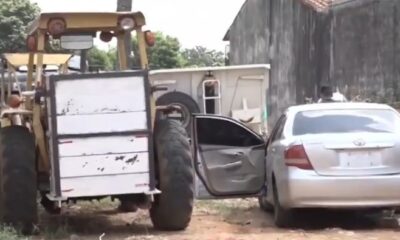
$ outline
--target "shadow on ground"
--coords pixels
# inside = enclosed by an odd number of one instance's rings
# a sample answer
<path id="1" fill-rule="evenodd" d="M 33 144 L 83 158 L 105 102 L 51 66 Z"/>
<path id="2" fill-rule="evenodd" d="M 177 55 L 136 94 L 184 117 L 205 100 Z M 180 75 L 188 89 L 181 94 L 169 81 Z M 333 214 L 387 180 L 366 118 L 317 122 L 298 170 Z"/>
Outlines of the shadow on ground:
<path id="1" fill-rule="evenodd" d="M 154 236 L 150 239 L 178 239 L 201 235 L 206 232 L 215 233 L 223 232 L 236 233 L 241 235 L 249 233 L 267 233 L 274 232 L 281 233 L 288 230 L 278 229 L 274 226 L 272 214 L 260 210 L 256 201 L 252 200 L 225 200 L 221 201 L 211 201 L 197 202 L 190 227 L 186 231 L 173 233 L 169 232 L 160 232 L 153 229 L 147 211 L 139 211 L 135 213 L 119 213 L 114 205 L 93 207 L 89 204 L 82 206 L 69 208 L 63 215 L 53 216 L 46 213 L 41 213 L 41 222 L 42 236 L 46 239 L 71 239 L 71 234 L 77 234 L 82 239 L 97 239 L 101 234 L 106 233 L 108 237 L 104 239 L 130 239 L 131 235 L 136 237 L 131 239 L 147 239 L 146 236 Z M 396 218 L 386 218 L 381 214 L 368 214 L 357 212 L 312 210 L 298 213 L 295 227 L 290 230 L 309 232 L 323 232 L 335 229 L 352 231 L 377 230 L 389 229 L 389 231 L 399 231 L 399 226 Z"/>

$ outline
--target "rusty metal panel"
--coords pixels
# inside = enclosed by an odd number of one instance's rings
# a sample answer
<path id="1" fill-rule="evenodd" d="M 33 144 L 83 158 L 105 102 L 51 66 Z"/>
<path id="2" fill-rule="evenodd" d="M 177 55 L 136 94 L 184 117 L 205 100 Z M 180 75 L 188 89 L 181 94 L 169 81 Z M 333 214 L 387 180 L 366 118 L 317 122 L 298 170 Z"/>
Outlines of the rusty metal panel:
<path id="1" fill-rule="evenodd" d="M 57 130 L 58 134 L 80 134 L 103 133 L 131 131 L 147 129 L 147 123 L 145 93 L 145 89 L 143 77 L 122 77 L 113 79 L 105 78 L 78 79 L 67 81 L 60 81 L 56 83 L 56 88 Z"/>
<path id="2" fill-rule="evenodd" d="M 148 152 L 144 152 L 140 153 L 111 154 L 101 155 L 84 156 L 74 157 L 60 157 L 60 170 L 61 182 L 65 181 L 64 178 L 93 176 L 104 175 L 126 174 L 131 173 L 146 173 L 149 171 L 148 166 Z"/>
<path id="3" fill-rule="evenodd" d="M 140 173 L 141 174 L 105 175 L 97 176 L 93 176 L 74 178 L 66 178 L 61 181 L 61 191 L 63 196 L 68 198 L 86 196 L 86 197 L 95 196 L 114 195 L 125 194 L 140 193 L 147 192 L 149 188 L 149 173 Z"/>
<path id="4" fill-rule="evenodd" d="M 141 112 L 120 113 L 114 114 L 100 114 L 84 115 L 62 116 L 57 117 L 57 130 L 58 134 L 62 135 L 71 134 L 79 134 L 102 133 L 115 133 L 129 131 L 142 130 L 147 128 L 147 119 L 146 112 Z"/>
<path id="5" fill-rule="evenodd" d="M 94 115 L 133 112 L 140 112 L 146 110 L 145 89 L 143 77 L 123 77 L 121 78 L 116 78 L 111 80 L 106 78 L 83 79 L 66 81 L 60 81 L 56 83 L 56 102 L 57 116 L 82 115 Z"/>
<path id="6" fill-rule="evenodd" d="M 112 154 L 124 153 L 139 152 L 148 151 L 148 138 L 140 136 L 112 136 L 108 137 L 100 137 L 78 138 L 69 138 L 63 139 L 59 141 L 59 157 L 74 157 L 81 156 L 100 155 L 114 153 Z"/>
<path id="7" fill-rule="evenodd" d="M 148 113 L 149 108 L 146 96 L 150 90 L 146 83 L 147 73 L 143 72 L 92 74 L 74 76 L 69 75 L 52 78 L 49 84 L 51 116 L 49 120 L 52 131 L 53 169 L 55 173 L 52 177 L 53 186 L 51 194 L 57 197 L 67 198 L 76 197 L 104 196 L 124 194 L 144 193 L 149 191 L 151 183 L 152 163 L 152 145 L 151 132 Z"/>

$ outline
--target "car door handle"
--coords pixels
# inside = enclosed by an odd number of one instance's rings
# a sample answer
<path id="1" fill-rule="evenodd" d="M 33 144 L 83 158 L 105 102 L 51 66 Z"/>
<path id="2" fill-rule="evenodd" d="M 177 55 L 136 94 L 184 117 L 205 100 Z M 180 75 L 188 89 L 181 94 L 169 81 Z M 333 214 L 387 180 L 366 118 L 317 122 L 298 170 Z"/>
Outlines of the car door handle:
<path id="1" fill-rule="evenodd" d="M 243 164 L 242 161 L 238 161 L 236 162 L 230 163 L 223 166 L 224 169 L 231 169 L 229 170 L 241 168 Z"/>

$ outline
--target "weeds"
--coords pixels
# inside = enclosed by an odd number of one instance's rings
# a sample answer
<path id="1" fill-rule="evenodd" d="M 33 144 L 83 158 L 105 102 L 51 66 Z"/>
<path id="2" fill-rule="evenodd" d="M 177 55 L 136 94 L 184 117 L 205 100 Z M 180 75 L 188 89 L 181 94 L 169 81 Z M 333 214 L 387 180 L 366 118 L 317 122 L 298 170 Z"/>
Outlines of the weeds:
<path id="1" fill-rule="evenodd" d="M 30 238 L 22 237 L 14 228 L 6 226 L 0 226 L 0 240 L 27 240 Z"/>
<path id="2" fill-rule="evenodd" d="M 68 224 L 63 224 L 65 225 L 58 226 L 57 228 L 53 228 L 49 227 L 45 228 L 43 232 L 42 233 L 45 239 L 64 239 L 70 236 L 70 230 Z"/>

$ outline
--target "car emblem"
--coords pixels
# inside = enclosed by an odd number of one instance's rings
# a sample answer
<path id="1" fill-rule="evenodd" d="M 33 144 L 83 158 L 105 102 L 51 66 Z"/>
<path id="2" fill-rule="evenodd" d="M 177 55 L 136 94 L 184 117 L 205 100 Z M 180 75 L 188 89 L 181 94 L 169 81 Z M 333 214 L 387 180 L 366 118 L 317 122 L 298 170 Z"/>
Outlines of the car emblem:
<path id="1" fill-rule="evenodd" d="M 358 139 L 354 141 L 353 140 L 354 145 L 360 147 L 367 145 L 366 144 L 366 142 L 362 139 Z"/>

